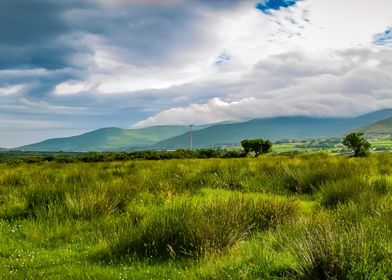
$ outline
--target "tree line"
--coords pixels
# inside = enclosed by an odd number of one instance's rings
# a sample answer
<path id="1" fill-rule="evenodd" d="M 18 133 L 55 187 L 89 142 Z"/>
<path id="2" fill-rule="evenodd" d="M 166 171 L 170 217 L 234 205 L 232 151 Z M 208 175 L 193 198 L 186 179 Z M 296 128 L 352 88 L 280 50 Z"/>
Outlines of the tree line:
<path id="1" fill-rule="evenodd" d="M 245 139 L 241 141 L 242 150 L 236 149 L 227 149 L 213 148 L 189 150 L 182 149 L 173 151 L 156 151 L 152 150 L 128 152 L 98 152 L 76 153 L 48 152 L 26 152 L 10 151 L 0 153 L 0 163 L 19 163 L 23 162 L 32 163 L 47 161 L 52 161 L 68 163 L 77 162 L 105 162 L 114 161 L 139 160 L 184 159 L 200 158 L 198 159 L 209 158 L 239 158 L 253 155 L 256 157 L 262 154 L 266 154 L 272 151 L 273 142 L 258 138 L 256 139 Z M 364 137 L 364 133 L 350 133 L 342 140 L 342 144 L 352 151 L 355 157 L 361 157 L 369 155 L 371 144 Z"/>

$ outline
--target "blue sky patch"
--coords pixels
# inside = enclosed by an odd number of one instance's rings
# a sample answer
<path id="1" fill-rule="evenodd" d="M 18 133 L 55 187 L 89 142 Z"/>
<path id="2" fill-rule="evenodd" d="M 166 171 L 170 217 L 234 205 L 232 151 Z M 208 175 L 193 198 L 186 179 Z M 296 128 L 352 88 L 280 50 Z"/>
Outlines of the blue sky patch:
<path id="1" fill-rule="evenodd" d="M 383 46 L 384 45 L 392 45 L 392 27 L 390 27 L 382 33 L 379 33 L 375 35 L 374 35 L 373 39 L 374 38 L 373 42 L 374 44 Z"/>
<path id="2" fill-rule="evenodd" d="M 298 2 L 303 0 L 265 0 L 261 2 L 256 4 L 256 8 L 266 14 L 271 15 L 271 10 L 280 10 L 283 6 L 283 8 L 287 8 L 296 4 Z"/>

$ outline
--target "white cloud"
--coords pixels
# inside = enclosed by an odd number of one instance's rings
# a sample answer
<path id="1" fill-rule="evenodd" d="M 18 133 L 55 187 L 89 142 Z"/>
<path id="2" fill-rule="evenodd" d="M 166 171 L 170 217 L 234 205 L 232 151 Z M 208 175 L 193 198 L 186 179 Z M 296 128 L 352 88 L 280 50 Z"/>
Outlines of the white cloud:
<path id="1" fill-rule="evenodd" d="M 195 37 L 194 44 L 190 44 L 188 38 L 186 48 L 181 47 L 181 40 L 177 45 L 170 41 L 155 41 L 151 38 L 147 41 L 157 45 L 150 47 L 158 49 L 166 49 L 171 46 L 170 61 L 163 57 L 155 57 L 155 64 L 139 65 L 133 62 L 134 49 L 125 45 L 118 45 L 99 35 L 85 35 L 83 39 L 94 51 L 93 61 L 88 76 L 78 83 L 63 82 L 56 87 L 56 94 L 72 94 L 87 90 L 99 93 L 135 96 L 139 92 L 147 90 L 165 89 L 188 84 L 217 82 L 228 83 L 235 81 L 239 82 L 242 78 L 252 72 L 256 64 L 272 55 L 290 53 L 295 51 L 319 58 L 320 54 L 328 50 L 348 48 L 361 45 L 369 46 L 375 33 L 389 25 L 391 20 L 389 11 L 392 10 L 392 2 L 384 0 L 366 1 L 347 0 L 343 2 L 339 0 L 310 0 L 299 2 L 293 7 L 273 12 L 273 16 L 264 14 L 255 8 L 255 1 L 241 1 L 231 9 L 211 10 L 197 6 L 200 10 L 189 37 Z M 230 59 L 221 65 L 215 63 L 222 54 L 230 54 Z M 327 56 L 322 62 L 330 67 L 334 67 Z M 139 2 L 122 0 L 113 2 L 125 4 Z M 147 18 L 144 23 L 138 21 L 134 24 L 151 24 Z M 178 4 L 182 1 L 175 1 L 170 4 Z M 372 20 L 363 20 L 368 16 Z M 153 4 L 154 0 L 145 4 Z M 308 67 L 315 67 L 314 63 Z M 292 71 L 296 71 L 294 64 Z M 228 96 L 221 96 L 224 100 Z M 160 61 L 166 61 L 163 65 Z"/>
<path id="2" fill-rule="evenodd" d="M 296 6 L 276 12 L 271 16 L 261 14 L 256 10 L 249 9 L 244 5 L 216 16 L 216 24 L 211 26 L 211 30 L 220 40 L 213 50 L 230 54 L 230 60 L 225 61 L 223 69 L 219 67 L 199 68 L 204 74 L 196 83 L 212 83 L 208 90 L 211 99 L 205 103 L 193 103 L 189 105 L 167 109 L 138 123 L 137 126 L 142 126 L 169 123 L 205 123 L 279 115 L 297 114 L 327 116 L 356 114 L 388 107 L 392 107 L 392 74 L 391 64 L 392 50 L 372 45 L 373 36 L 377 30 L 382 30 L 391 23 L 392 2 L 383 0 L 369 1 L 310 0 L 298 2 Z M 228 90 L 219 96 L 213 95 L 214 87 L 225 87 L 225 83 Z M 194 83 L 189 85 L 190 90 L 195 87 Z"/>
<path id="3" fill-rule="evenodd" d="M 143 126 L 163 124 L 211 123 L 229 120 L 239 120 L 280 115 L 344 116 L 348 116 L 367 112 L 379 109 L 392 107 L 392 79 L 391 64 L 385 64 L 384 57 L 392 56 L 392 50 L 386 50 L 376 47 L 348 49 L 343 52 L 323 52 L 318 56 L 309 57 L 303 53 L 293 52 L 282 55 L 272 56 L 259 62 L 252 72 L 239 82 L 237 86 L 227 89 L 226 98 L 220 98 L 216 97 L 203 104 L 197 104 L 165 110 L 152 117 L 138 123 L 137 126 Z M 211 88 L 217 86 L 213 84 Z"/>
<path id="4" fill-rule="evenodd" d="M 44 111 L 47 113 L 52 113 L 66 115 L 70 114 L 74 115 L 81 114 L 86 114 L 87 109 L 86 107 L 78 106 L 79 107 L 73 106 L 57 105 L 53 105 L 44 101 L 32 101 L 25 98 L 19 98 L 18 101 L 17 105 L 13 106 L 15 111 L 17 110 L 21 112 L 38 113 Z M 2 107 L 4 106 L 0 106 L 0 108 Z"/>
<path id="5" fill-rule="evenodd" d="M 24 87 L 24 85 L 11 85 L 13 86 L 4 87 L 0 87 L 0 96 L 3 95 L 3 96 L 16 94 L 17 93 L 21 91 Z"/>
<path id="6" fill-rule="evenodd" d="M 90 90 L 92 87 L 91 85 L 84 83 L 86 82 L 71 81 L 67 81 L 57 85 L 55 88 L 55 94 L 59 95 L 63 95 L 76 94 L 81 92 Z"/>

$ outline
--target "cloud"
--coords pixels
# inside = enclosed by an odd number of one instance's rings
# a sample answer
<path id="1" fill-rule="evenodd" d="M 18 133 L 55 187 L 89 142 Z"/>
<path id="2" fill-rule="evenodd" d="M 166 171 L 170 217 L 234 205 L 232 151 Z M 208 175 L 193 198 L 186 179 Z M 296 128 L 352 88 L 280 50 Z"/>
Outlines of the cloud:
<path id="1" fill-rule="evenodd" d="M 28 98 L 42 97 L 54 94 L 70 92 L 75 93 L 95 90 L 106 93 L 127 92 L 166 87 L 176 84 L 182 75 L 174 74 L 178 67 L 188 67 L 190 62 L 197 61 L 220 39 L 208 31 L 214 20 L 214 14 L 223 12 L 239 5 L 243 1 L 233 0 L 211 1 L 200 0 L 186 1 L 88 1 L 65 0 L 57 3 L 50 0 L 33 0 L 28 2 L 19 0 L 5 0 L 0 2 L 0 35 L 2 41 L 0 48 L 0 70 L 11 72 L 15 83 L 30 83 L 26 94 Z M 32 80 L 25 75 L 28 71 L 41 71 Z M 89 85 L 70 88 L 77 83 Z M 167 73 L 169 68 L 171 78 L 160 74 Z M 7 86 L 13 83 L 8 79 Z"/>
<path id="2" fill-rule="evenodd" d="M 165 124 L 211 123 L 232 120 L 240 120 L 281 115 L 340 116 L 350 116 L 384 108 L 392 108 L 392 80 L 391 63 L 383 65 L 384 58 L 392 56 L 392 50 L 376 48 L 364 48 L 362 49 L 349 49 L 341 52 L 335 51 L 323 53 L 318 56 L 310 57 L 304 53 L 294 52 L 273 56 L 260 61 L 249 75 L 245 76 L 237 85 L 226 89 L 226 98 L 213 97 L 205 103 L 195 103 L 188 106 L 167 109 L 136 124 L 142 126 Z"/>
<path id="3" fill-rule="evenodd" d="M 24 85 L 11 85 L 13 86 L 4 87 L 0 87 L 0 95 L 10 95 L 15 94 L 22 90 L 24 87 Z"/>
<path id="4" fill-rule="evenodd" d="M 81 9 L 87 7 L 87 2 L 70 0 L 58 2 L 54 2 L 49 0 L 33 0 L 29 1 L 13 0 L 4 0 L 0 2 L 0 34 L 1 38 L 0 57 L 0 69 L 19 68 L 36 68 L 59 69 L 70 65 L 69 60 L 75 52 L 85 52 L 81 45 L 74 45 L 69 41 L 61 40 L 66 36 L 74 32 L 70 23 L 65 20 L 63 15 L 66 11 L 74 9 Z"/>
<path id="5" fill-rule="evenodd" d="M 271 107 L 263 106 L 262 101 L 254 98 L 245 98 L 237 101 L 227 102 L 217 97 L 211 99 L 205 104 L 192 104 L 186 107 L 174 108 L 169 109 L 136 124 L 135 127 L 139 127 L 163 124 L 175 124 L 179 125 L 190 124 L 205 124 L 231 120 L 242 120 L 260 116 L 262 114 L 268 115 L 277 110 L 283 110 L 287 109 L 285 105 L 275 104 Z M 294 111 L 289 112 L 286 110 L 287 114 L 299 113 Z"/>

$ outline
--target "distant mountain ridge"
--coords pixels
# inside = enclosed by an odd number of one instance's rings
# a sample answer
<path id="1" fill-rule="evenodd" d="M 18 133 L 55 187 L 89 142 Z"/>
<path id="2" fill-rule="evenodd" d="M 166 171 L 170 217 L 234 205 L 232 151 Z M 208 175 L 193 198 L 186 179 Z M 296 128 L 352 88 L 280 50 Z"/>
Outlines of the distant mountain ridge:
<path id="1" fill-rule="evenodd" d="M 323 138 L 343 136 L 347 132 L 358 129 L 384 119 L 392 117 L 392 109 L 387 109 L 352 118 L 316 118 L 299 116 L 289 117 L 278 117 L 272 118 L 256 119 L 240 123 L 214 125 L 200 130 L 193 133 L 193 147 L 199 148 L 239 144 L 242 139 L 249 138 L 264 138 L 272 140 L 291 139 L 302 140 L 300 139 Z M 164 140 L 154 145 L 153 148 L 158 149 L 171 149 L 186 148 L 188 135 L 184 134 L 168 139 Z"/>
<path id="2" fill-rule="evenodd" d="M 372 134 L 377 135 L 388 134 L 392 134 L 392 118 L 388 118 L 374 123 L 370 125 L 366 126 L 362 129 L 362 131 L 369 135 Z"/>
<path id="3" fill-rule="evenodd" d="M 338 137 L 355 130 L 365 130 L 378 122 L 392 118 L 392 109 L 387 109 L 351 118 L 322 118 L 299 116 L 276 117 L 255 119 L 243 122 L 229 122 L 193 127 L 193 148 L 199 148 L 214 147 L 232 145 L 238 145 L 243 138 L 263 138 L 273 140 L 292 139 L 299 140 L 304 139 Z M 189 142 L 189 126 L 181 126 L 165 125 L 134 129 L 108 128 L 100 129 L 76 136 L 63 138 L 51 139 L 17 148 L 18 150 L 31 151 L 71 151 L 75 152 L 94 151 L 123 151 L 153 149 L 159 150 L 188 148 Z"/>
<path id="4" fill-rule="evenodd" d="M 160 141 L 183 133 L 189 129 L 187 126 L 156 126 L 147 128 L 133 129 L 109 128 L 98 129 L 81 135 L 69 137 L 49 139 L 41 142 L 16 148 L 17 150 L 30 151 L 61 151 L 68 152 L 72 151 L 76 152 L 93 151 L 114 151 L 127 150 L 141 148 L 151 145 Z"/>

